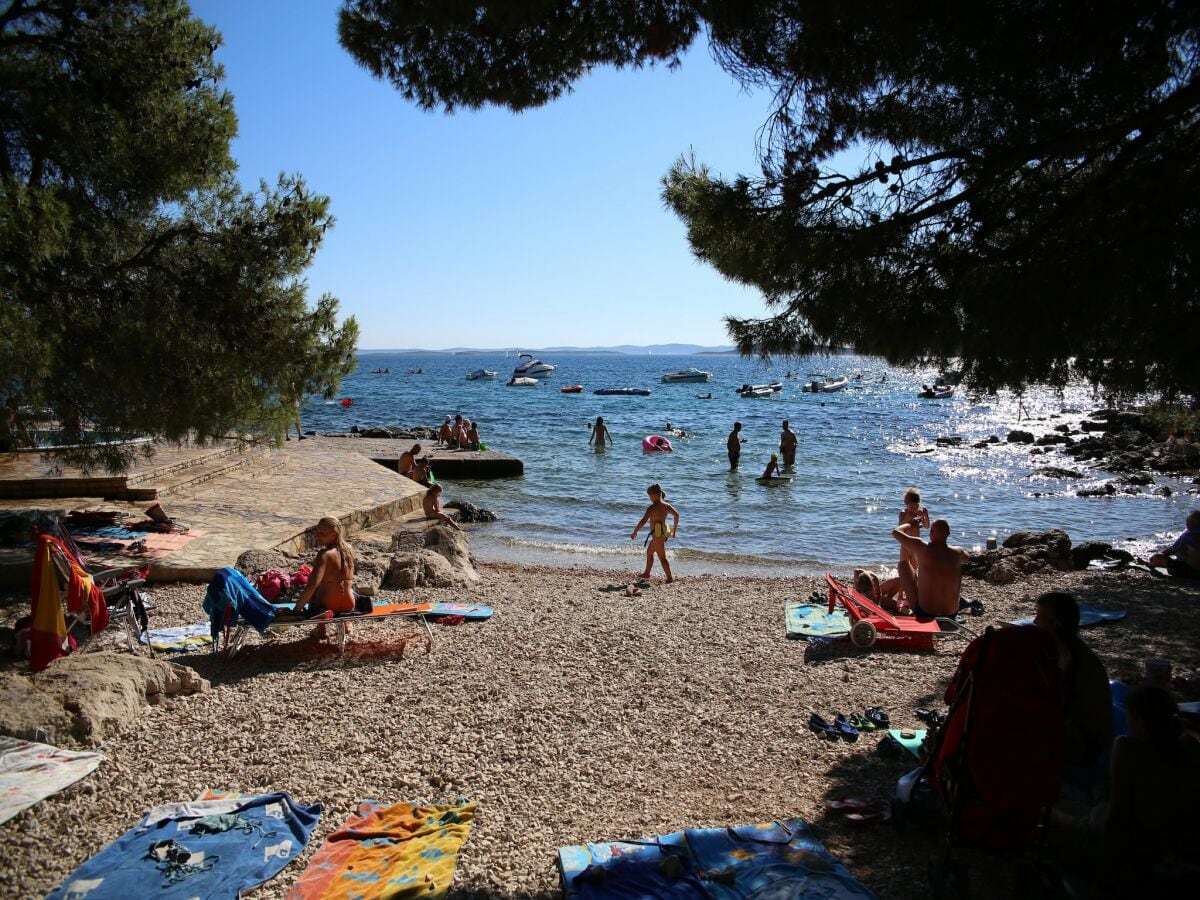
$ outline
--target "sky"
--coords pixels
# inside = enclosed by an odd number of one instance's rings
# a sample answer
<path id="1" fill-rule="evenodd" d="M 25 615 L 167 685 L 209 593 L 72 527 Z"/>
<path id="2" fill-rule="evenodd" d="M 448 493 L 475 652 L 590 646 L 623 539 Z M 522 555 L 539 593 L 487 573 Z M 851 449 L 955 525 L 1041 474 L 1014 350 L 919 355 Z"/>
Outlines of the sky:
<path id="1" fill-rule="evenodd" d="M 677 157 L 691 150 L 717 174 L 758 173 L 755 139 L 769 112 L 769 94 L 746 92 L 714 63 L 702 37 L 677 69 L 599 70 L 576 85 L 576 92 L 540 109 L 516 115 L 502 108 L 427 114 L 358 66 L 336 41 L 337 0 L 193 0 L 193 13 L 223 33 L 219 52 L 240 124 L 233 150 L 243 184 L 252 189 L 284 172 L 302 174 L 310 188 L 331 198 L 335 222 L 307 275 L 311 298 L 330 291 L 361 326 L 361 349 L 399 348 L 597 346 L 664 343 L 729 344 L 722 317 L 763 315 L 761 294 L 728 281 L 692 256 L 682 222 L 662 206 L 660 180 Z"/>

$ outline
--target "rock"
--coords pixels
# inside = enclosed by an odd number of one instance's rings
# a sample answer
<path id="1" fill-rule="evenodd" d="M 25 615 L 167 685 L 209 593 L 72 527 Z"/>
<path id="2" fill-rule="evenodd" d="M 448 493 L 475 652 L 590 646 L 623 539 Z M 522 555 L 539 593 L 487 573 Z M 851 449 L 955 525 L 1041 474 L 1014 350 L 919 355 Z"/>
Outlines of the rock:
<path id="1" fill-rule="evenodd" d="M 1011 562 L 1006 561 L 1002 561 L 991 568 L 987 575 L 987 581 L 992 584 L 999 585 L 1010 584 L 1017 580 L 1017 571 Z"/>
<path id="2" fill-rule="evenodd" d="M 986 449 L 990 446 L 991 442 L 989 441 L 980 441 L 971 445 L 973 449 Z"/>
<path id="3" fill-rule="evenodd" d="M 1165 496 L 1163 497 L 1171 496 L 1173 493 L 1172 489 L 1166 485 L 1161 485 L 1153 489 L 1151 493 L 1157 496 Z"/>
<path id="4" fill-rule="evenodd" d="M 120 730 L 138 719 L 148 704 L 160 704 L 165 697 L 207 691 L 211 685 L 191 668 L 127 653 L 94 652 L 73 654 L 55 661 L 44 672 L 31 676 L 10 672 L 0 674 L 0 733 L 25 740 L 43 739 L 55 745 L 73 742 L 91 745 L 99 743 L 112 731 Z M 45 738 L 35 738 L 39 728 L 45 732 Z"/>
<path id="5" fill-rule="evenodd" d="M 1054 426 L 1054 430 L 1063 434 L 1069 434 L 1071 430 L 1070 426 L 1066 424 L 1059 424 L 1061 425 Z"/>
<path id="6" fill-rule="evenodd" d="M 360 590 L 367 589 L 369 593 L 380 588 L 389 568 L 390 561 L 373 556 L 366 556 L 362 554 L 356 554 L 354 577 L 354 588 Z"/>
<path id="7" fill-rule="evenodd" d="M 1116 493 L 1116 487 L 1110 482 L 1106 482 L 1101 487 L 1082 489 L 1076 492 L 1078 497 L 1101 497 L 1110 496 Z"/>
<path id="8" fill-rule="evenodd" d="M 1034 436 L 1031 432 L 1020 430 L 1013 430 L 1008 433 L 1007 438 L 1007 442 L 1012 443 L 1032 444 L 1035 440 Z"/>
<path id="9" fill-rule="evenodd" d="M 238 570 L 248 576 L 255 573 L 261 573 L 273 568 L 281 571 L 290 573 L 294 569 L 293 560 L 281 551 L 273 549 L 253 549 L 244 552 L 239 556 L 235 565 Z"/>
<path id="10" fill-rule="evenodd" d="M 1103 558 L 1109 555 L 1112 550 L 1111 544 L 1100 541 L 1086 541 L 1073 547 L 1071 551 L 1072 562 L 1075 569 L 1085 569 L 1092 560 Z"/>
<path id="11" fill-rule="evenodd" d="M 454 500 L 444 504 L 444 507 L 459 510 L 459 523 L 493 522 L 498 518 L 495 513 L 487 509 L 476 506 L 468 501 Z"/>
<path id="12" fill-rule="evenodd" d="M 1037 475 L 1050 478 L 1062 479 L 1063 478 L 1079 478 L 1083 477 L 1083 473 L 1073 470 L 1050 466 L 1045 466 L 1037 469 L 1032 472 L 1030 477 Z"/>
<path id="13" fill-rule="evenodd" d="M 1118 479 L 1119 483 L 1128 485 L 1147 486 L 1153 484 L 1154 479 L 1150 474 L 1142 472 L 1136 472 L 1124 475 Z"/>
<path id="14" fill-rule="evenodd" d="M 1044 549 L 1057 556 L 1065 556 L 1070 552 L 1071 542 L 1069 535 L 1058 528 L 1045 531 L 1037 532 L 1022 531 L 1011 534 L 1003 542 L 1003 546 L 1009 549 L 1038 547 Z"/>
<path id="15" fill-rule="evenodd" d="M 936 446 L 960 446 L 963 442 L 963 438 L 960 436 L 940 436 L 935 441 Z"/>
<path id="16" fill-rule="evenodd" d="M 360 436 L 364 438 L 381 439 L 391 439 L 397 437 L 388 428 L 372 427 L 360 431 Z"/>
<path id="17" fill-rule="evenodd" d="M 416 587 L 468 587 L 481 580 L 470 556 L 468 539 L 464 533 L 443 524 L 439 524 L 431 528 L 419 531 L 403 531 L 395 533 L 390 550 L 393 554 L 382 584 L 383 588 L 408 589 Z"/>

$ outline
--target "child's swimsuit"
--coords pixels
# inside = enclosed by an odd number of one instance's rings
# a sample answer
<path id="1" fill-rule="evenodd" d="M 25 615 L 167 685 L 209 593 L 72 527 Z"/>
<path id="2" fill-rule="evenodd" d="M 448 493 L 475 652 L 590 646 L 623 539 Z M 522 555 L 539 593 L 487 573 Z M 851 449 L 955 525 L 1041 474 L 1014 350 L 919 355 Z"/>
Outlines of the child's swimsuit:
<path id="1" fill-rule="evenodd" d="M 670 529 L 664 521 L 660 523 L 655 523 L 652 528 L 652 535 L 655 537 L 661 537 L 665 538 L 670 537 Z"/>

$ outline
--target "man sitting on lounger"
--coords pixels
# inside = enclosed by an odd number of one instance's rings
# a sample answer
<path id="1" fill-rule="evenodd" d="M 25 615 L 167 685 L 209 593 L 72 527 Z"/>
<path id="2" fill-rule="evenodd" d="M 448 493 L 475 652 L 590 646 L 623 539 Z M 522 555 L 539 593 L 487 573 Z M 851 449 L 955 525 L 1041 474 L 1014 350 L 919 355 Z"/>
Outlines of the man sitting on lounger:
<path id="1" fill-rule="evenodd" d="M 947 544 L 950 530 L 947 520 L 937 519 L 930 525 L 928 542 L 911 533 L 912 525 L 902 525 L 893 530 L 892 535 L 908 552 L 898 565 L 898 577 L 901 589 L 918 617 L 952 617 L 959 611 L 962 569 L 967 556 L 963 549 Z M 909 559 L 916 560 L 915 571 Z"/>

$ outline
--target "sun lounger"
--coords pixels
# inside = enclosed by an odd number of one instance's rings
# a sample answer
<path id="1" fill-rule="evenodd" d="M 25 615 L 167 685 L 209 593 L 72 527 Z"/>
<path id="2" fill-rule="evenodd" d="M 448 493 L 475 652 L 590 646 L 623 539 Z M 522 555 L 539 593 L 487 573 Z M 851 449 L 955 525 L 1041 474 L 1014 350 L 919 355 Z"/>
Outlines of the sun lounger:
<path id="1" fill-rule="evenodd" d="M 849 639 L 854 646 L 863 649 L 879 644 L 884 646 L 915 650 L 933 650 L 935 638 L 950 635 L 962 635 L 967 631 L 962 624 L 950 618 L 921 618 L 892 615 L 853 588 L 841 584 L 832 575 L 827 573 L 826 580 L 829 590 L 828 608 L 831 613 L 839 603 L 844 607 L 852 622 Z"/>
<path id="2" fill-rule="evenodd" d="M 348 625 L 352 623 L 356 625 L 392 619 L 407 619 L 418 624 L 417 634 L 424 633 L 427 654 L 432 652 L 433 637 L 428 618 L 433 608 L 431 603 L 395 604 L 375 606 L 370 614 L 348 614 L 341 616 L 329 616 L 305 619 L 275 619 L 269 627 L 271 630 L 293 628 L 309 628 L 322 625 L 334 628 L 340 656 L 344 656 L 348 637 Z M 240 651 L 253 626 L 242 621 L 228 643 L 227 658 L 232 658 Z"/>

